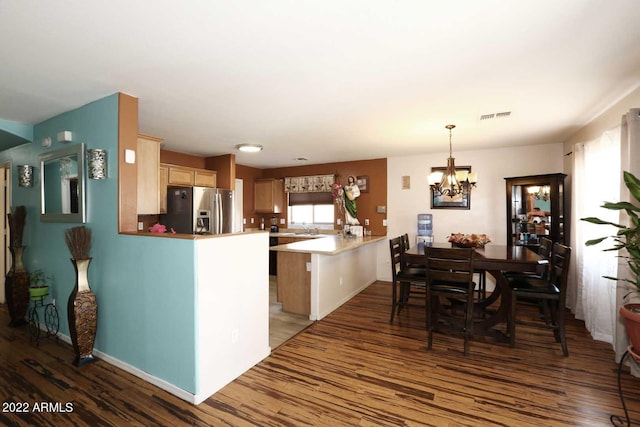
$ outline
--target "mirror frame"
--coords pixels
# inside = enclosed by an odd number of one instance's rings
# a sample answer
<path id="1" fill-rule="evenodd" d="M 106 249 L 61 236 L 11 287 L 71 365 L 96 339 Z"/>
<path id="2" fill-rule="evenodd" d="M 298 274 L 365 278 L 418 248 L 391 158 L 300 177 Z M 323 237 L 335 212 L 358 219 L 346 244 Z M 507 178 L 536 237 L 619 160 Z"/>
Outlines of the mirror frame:
<path id="1" fill-rule="evenodd" d="M 85 193 L 85 150 L 84 143 L 79 143 L 53 151 L 41 154 L 38 156 L 40 171 L 40 220 L 43 222 L 63 222 L 86 223 Z M 78 184 L 78 213 L 45 213 L 45 163 L 61 158 L 76 154 L 78 158 L 77 166 Z"/>

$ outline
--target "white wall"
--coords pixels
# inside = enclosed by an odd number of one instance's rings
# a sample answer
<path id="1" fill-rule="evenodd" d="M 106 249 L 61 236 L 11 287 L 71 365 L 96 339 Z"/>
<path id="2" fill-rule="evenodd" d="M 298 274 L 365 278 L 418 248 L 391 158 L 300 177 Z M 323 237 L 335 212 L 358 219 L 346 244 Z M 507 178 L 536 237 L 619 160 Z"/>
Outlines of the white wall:
<path id="1" fill-rule="evenodd" d="M 430 194 L 427 179 L 432 167 L 445 166 L 448 153 L 427 154 L 420 156 L 392 157 L 388 158 L 387 171 L 387 215 L 388 221 L 387 234 L 389 238 L 408 232 L 412 243 L 416 241 L 417 215 L 421 213 L 433 213 L 433 229 L 436 242 L 446 242 L 449 234 L 458 232 L 465 233 L 487 233 L 495 244 L 506 244 L 506 187 L 504 178 L 522 176 L 563 172 L 563 155 L 561 143 L 469 151 L 454 151 L 456 165 L 465 166 L 470 165 L 473 171 L 478 173 L 478 185 L 471 193 L 470 210 L 439 209 L 431 210 L 430 205 Z M 379 253 L 378 280 L 391 280 L 391 276 L 388 247 L 386 253 Z M 410 176 L 411 188 L 407 190 L 402 190 L 402 176 Z"/>
<path id="2" fill-rule="evenodd" d="M 197 240 L 196 269 L 197 274 L 196 313 L 197 324 L 196 357 L 196 382 L 197 392 L 193 403 L 199 403 L 239 376 L 270 354 L 269 335 L 268 233 L 257 232 L 237 234 Z M 247 262 L 252 266 L 247 268 Z"/>
<path id="3" fill-rule="evenodd" d="M 376 280 L 376 259 L 381 247 L 388 247 L 388 243 L 384 240 L 366 245 L 334 255 L 312 254 L 311 289 L 311 307 L 310 320 L 320 320 L 363 290 Z"/>

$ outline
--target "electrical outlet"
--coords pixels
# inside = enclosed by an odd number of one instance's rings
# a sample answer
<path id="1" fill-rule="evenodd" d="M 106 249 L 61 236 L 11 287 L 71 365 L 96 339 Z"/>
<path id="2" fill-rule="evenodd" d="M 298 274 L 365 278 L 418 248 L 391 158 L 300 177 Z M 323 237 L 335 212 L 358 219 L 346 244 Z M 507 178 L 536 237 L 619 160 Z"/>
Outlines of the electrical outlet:
<path id="1" fill-rule="evenodd" d="M 246 225 L 246 218 L 243 218 L 243 225 Z"/>
<path id="2" fill-rule="evenodd" d="M 252 216 L 251 220 L 251 224 L 254 224 L 255 222 L 255 220 Z"/>
<path id="3" fill-rule="evenodd" d="M 234 344 L 238 342 L 238 331 L 239 330 L 235 329 L 231 331 L 231 342 Z"/>
<path id="4" fill-rule="evenodd" d="M 365 226 L 369 226 L 369 219 L 365 219 L 364 222 Z"/>
<path id="5" fill-rule="evenodd" d="M 283 218 L 280 219 L 280 224 L 283 225 L 285 224 L 285 219 Z"/>
<path id="6" fill-rule="evenodd" d="M 306 270 L 307 272 L 311 272 L 311 264 L 312 263 L 308 262 L 306 264 Z"/>
<path id="7" fill-rule="evenodd" d="M 386 227 L 387 225 L 387 220 L 385 219 L 383 219 L 382 223 L 384 224 L 382 225 Z"/>
<path id="8" fill-rule="evenodd" d="M 337 225 L 342 225 L 342 219 L 338 218 L 337 221 Z"/>
<path id="9" fill-rule="evenodd" d="M 339 285 L 342 286 L 343 284 L 343 277 L 340 277 L 339 280 Z"/>
<path id="10" fill-rule="evenodd" d="M 138 231 L 142 231 L 144 229 L 144 225 L 143 222 L 138 222 Z"/>

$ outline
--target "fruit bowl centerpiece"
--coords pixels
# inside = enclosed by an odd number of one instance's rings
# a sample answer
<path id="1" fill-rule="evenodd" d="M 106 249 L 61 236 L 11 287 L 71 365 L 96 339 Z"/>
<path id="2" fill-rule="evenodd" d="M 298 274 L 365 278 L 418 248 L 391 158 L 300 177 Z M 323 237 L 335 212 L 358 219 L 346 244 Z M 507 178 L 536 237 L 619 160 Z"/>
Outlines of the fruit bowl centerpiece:
<path id="1" fill-rule="evenodd" d="M 458 233 L 454 234 L 451 234 L 448 240 L 452 245 L 456 247 L 467 248 L 483 248 L 487 243 L 491 242 L 491 238 L 485 234 L 469 234 Z"/>

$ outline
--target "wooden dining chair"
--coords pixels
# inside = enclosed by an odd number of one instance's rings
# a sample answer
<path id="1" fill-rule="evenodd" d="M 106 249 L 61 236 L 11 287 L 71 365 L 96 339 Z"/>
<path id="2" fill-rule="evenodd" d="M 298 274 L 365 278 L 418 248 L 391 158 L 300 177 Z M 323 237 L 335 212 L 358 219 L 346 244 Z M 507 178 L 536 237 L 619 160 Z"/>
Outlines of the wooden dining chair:
<path id="1" fill-rule="evenodd" d="M 544 279 L 550 271 L 549 267 L 542 272 L 533 272 L 529 273 L 523 272 L 503 272 L 503 275 L 509 279 L 513 279 L 517 277 L 530 278 L 535 278 Z M 540 244 L 537 252 L 539 256 L 546 260 L 550 260 L 553 244 L 551 239 L 544 237 L 540 239 Z"/>
<path id="2" fill-rule="evenodd" d="M 424 269 L 416 268 L 412 268 L 406 265 L 403 255 L 404 247 L 401 236 L 389 240 L 392 272 L 392 308 L 390 322 L 392 324 L 396 314 L 399 314 L 402 308 L 408 305 L 411 298 L 417 298 L 425 301 L 425 287 L 426 279 Z"/>
<path id="3" fill-rule="evenodd" d="M 433 333 L 438 327 L 438 318 L 441 312 L 440 301 L 441 296 L 451 301 L 451 319 L 454 326 L 461 323 L 456 313 L 455 309 L 461 302 L 464 306 L 464 314 L 460 330 L 454 332 L 462 333 L 464 340 L 464 356 L 468 355 L 469 349 L 469 343 L 473 330 L 473 316 L 475 284 L 473 280 L 474 271 L 473 264 L 476 251 L 472 248 L 445 248 L 425 247 L 426 283 L 427 305 L 426 314 L 426 323 L 428 334 L 428 349 L 432 350 Z"/>
<path id="4" fill-rule="evenodd" d="M 552 328 L 556 341 L 561 344 L 564 357 L 569 355 L 566 341 L 565 328 L 565 307 L 571 248 L 556 242 L 552 245 L 549 274 L 542 278 L 516 276 L 508 279 L 511 295 L 511 304 L 508 325 L 508 330 L 511 347 L 515 347 L 516 313 L 519 299 L 524 299 L 528 301 L 537 300 L 548 306 L 549 316 L 544 316 L 546 325 Z"/>
<path id="5" fill-rule="evenodd" d="M 404 233 L 404 234 L 400 236 L 402 240 L 402 246 L 403 244 L 402 251 L 402 252 L 404 256 L 404 252 L 410 249 L 410 242 L 409 238 L 408 233 Z M 424 274 L 424 264 L 419 264 L 411 263 L 407 262 L 403 257 L 403 264 L 411 268 L 416 268 L 421 269 Z"/>

